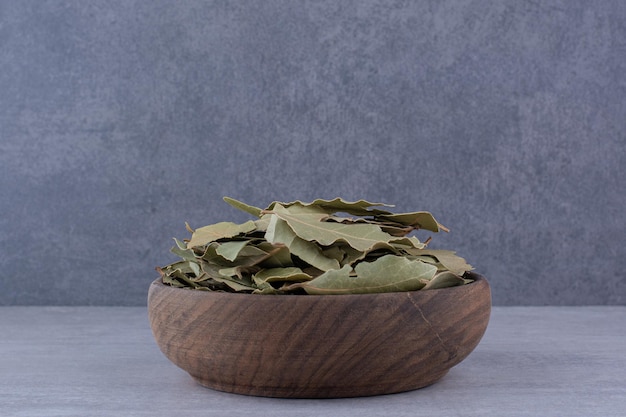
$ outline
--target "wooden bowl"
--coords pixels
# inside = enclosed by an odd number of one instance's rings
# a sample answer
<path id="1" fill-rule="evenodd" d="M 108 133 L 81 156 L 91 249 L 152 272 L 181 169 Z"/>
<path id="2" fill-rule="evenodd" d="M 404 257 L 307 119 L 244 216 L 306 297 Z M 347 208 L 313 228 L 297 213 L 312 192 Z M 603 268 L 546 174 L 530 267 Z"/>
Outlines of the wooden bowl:
<path id="1" fill-rule="evenodd" d="M 353 397 L 393 393 L 416 389 L 432 384 L 444 376 L 450 368 L 463 360 L 478 344 L 487 327 L 491 308 L 490 288 L 486 279 L 478 274 L 471 274 L 475 282 L 458 287 L 412 292 L 346 295 L 259 295 L 213 292 L 176 288 L 164 285 L 159 278 L 151 284 L 148 297 L 148 310 L 152 330 L 158 345 L 167 358 L 187 372 L 201 385 L 221 391 L 260 396 L 303 398 Z"/>

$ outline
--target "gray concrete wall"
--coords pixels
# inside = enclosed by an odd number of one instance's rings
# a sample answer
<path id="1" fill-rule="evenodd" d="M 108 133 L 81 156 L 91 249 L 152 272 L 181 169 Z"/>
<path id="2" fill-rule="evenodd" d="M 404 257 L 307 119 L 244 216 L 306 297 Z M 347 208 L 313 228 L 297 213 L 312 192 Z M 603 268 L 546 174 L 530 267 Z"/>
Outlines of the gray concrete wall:
<path id="1" fill-rule="evenodd" d="M 155 266 L 175 260 L 168 252 L 173 237 L 186 238 L 185 221 L 196 227 L 218 221 L 247 219 L 221 201 L 224 194 L 263 206 L 271 201 L 341 196 L 395 203 L 398 210 L 430 210 L 452 233 L 436 237 L 432 246 L 454 248 L 491 281 L 495 305 L 626 304 L 625 196 L 626 183 L 626 2 L 620 1 L 276 1 L 0 1 L 0 304 L 143 305 Z"/>

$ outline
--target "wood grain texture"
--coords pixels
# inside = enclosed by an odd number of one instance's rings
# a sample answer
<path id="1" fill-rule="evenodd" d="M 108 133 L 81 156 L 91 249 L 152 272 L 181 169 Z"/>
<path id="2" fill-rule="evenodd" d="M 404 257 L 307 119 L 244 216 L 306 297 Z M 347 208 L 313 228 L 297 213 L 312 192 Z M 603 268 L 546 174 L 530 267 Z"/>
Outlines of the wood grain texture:
<path id="1" fill-rule="evenodd" d="M 274 397 L 319 398 L 366 396 L 406 391 L 430 385 L 446 374 L 450 368 L 464 359 L 478 344 L 487 327 L 491 309 L 491 296 L 488 281 L 478 274 L 472 274 L 475 282 L 464 286 L 427 291 L 350 295 L 257 295 L 207 292 L 169 287 L 156 280 L 150 286 L 148 298 L 149 319 L 157 343 L 167 358 L 186 371 L 200 384 L 218 390 L 243 394 Z"/>

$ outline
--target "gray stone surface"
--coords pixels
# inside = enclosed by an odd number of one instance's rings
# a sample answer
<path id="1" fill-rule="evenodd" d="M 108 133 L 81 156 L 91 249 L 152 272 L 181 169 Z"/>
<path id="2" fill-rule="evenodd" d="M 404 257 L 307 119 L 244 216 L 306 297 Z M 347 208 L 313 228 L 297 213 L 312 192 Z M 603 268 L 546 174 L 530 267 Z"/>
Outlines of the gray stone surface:
<path id="1" fill-rule="evenodd" d="M 168 416 L 333 416 L 482 416 L 514 417 L 528 416 L 611 417 L 626 416 L 626 334 L 624 330 L 626 307 L 495 307 L 488 329 L 477 349 L 436 384 L 421 390 L 391 395 L 351 399 L 315 400 L 289 400 L 252 397 L 223 393 L 201 387 L 162 355 L 152 337 L 144 307 L 1 307 L 0 313 L 0 415 L 13 417 Z"/>
<path id="2" fill-rule="evenodd" d="M 262 206 L 271 201 L 341 196 L 395 203 L 399 210 L 431 210 L 453 233 L 436 237 L 433 246 L 454 248 L 492 281 L 495 305 L 625 304 L 626 233 L 626 1 L 610 1 L 332 1 L 14 1 L 0 1 L 0 305 L 144 305 L 147 286 L 155 275 L 153 268 L 175 259 L 168 253 L 173 237 L 186 238 L 185 221 L 196 227 L 221 220 L 245 220 L 220 201 L 225 194 Z"/>

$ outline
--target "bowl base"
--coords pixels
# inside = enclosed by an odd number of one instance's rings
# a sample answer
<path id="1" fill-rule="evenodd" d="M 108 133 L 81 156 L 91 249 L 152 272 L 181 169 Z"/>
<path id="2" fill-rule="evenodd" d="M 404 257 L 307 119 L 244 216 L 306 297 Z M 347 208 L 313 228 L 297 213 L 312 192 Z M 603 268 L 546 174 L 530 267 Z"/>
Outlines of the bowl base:
<path id="1" fill-rule="evenodd" d="M 440 373 L 428 375 L 428 378 L 422 378 L 417 385 L 415 380 L 411 385 L 401 382 L 391 385 L 379 385 L 348 387 L 296 387 L 292 388 L 282 387 L 267 387 L 236 385 L 229 385 L 220 383 L 190 374 L 194 381 L 203 387 L 223 392 L 253 396 L 281 398 L 291 398 L 312 399 L 361 397 L 391 394 L 415 390 L 427 387 L 435 383 L 445 376 L 449 370 L 446 370 Z"/>

